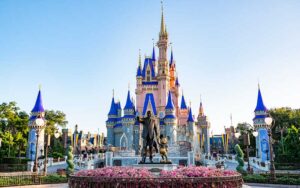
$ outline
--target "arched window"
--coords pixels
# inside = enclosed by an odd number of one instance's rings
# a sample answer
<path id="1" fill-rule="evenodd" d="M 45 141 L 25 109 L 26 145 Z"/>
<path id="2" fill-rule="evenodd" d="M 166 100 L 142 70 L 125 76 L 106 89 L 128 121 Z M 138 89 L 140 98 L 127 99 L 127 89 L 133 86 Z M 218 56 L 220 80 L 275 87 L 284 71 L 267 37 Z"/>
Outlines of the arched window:
<path id="1" fill-rule="evenodd" d="M 147 81 L 150 81 L 150 70 L 148 68 L 147 73 Z"/>

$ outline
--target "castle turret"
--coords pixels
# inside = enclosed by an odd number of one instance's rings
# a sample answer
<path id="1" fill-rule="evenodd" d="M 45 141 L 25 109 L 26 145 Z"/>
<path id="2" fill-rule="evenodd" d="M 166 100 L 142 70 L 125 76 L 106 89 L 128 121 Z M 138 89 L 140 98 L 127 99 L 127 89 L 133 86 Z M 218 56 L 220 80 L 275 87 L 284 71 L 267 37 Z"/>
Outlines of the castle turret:
<path id="1" fill-rule="evenodd" d="M 131 101 L 130 91 L 128 90 L 127 98 L 126 103 L 124 109 L 124 115 L 122 120 L 123 130 L 123 135 L 121 136 L 120 143 L 121 147 L 125 147 L 128 150 L 135 149 L 139 149 L 137 148 L 133 148 L 134 137 L 134 133 L 135 115 L 135 109 L 132 99 Z"/>
<path id="2" fill-rule="evenodd" d="M 194 122 L 194 118 L 193 116 L 191 107 L 190 106 L 189 111 L 187 122 L 187 132 L 186 130 L 187 141 L 193 144 L 194 132 L 194 127 L 195 123 Z"/>
<path id="3" fill-rule="evenodd" d="M 28 159 L 35 160 L 35 156 L 38 155 L 38 157 L 43 156 L 44 152 L 44 129 L 41 129 L 39 133 L 38 142 L 38 147 L 36 152 L 37 136 L 36 137 L 37 133 L 35 128 L 34 130 L 34 124 L 36 124 L 36 119 L 41 118 L 45 120 L 45 111 L 43 105 L 41 91 L 41 89 L 39 89 L 39 90 L 35 104 L 31 112 L 31 116 L 29 120 L 29 124 L 28 126 L 30 127 L 28 139 L 27 156 Z M 45 126 L 45 125 L 46 124 L 42 125 Z"/>
<path id="4" fill-rule="evenodd" d="M 164 119 L 165 127 L 165 134 L 170 140 L 170 145 L 172 145 L 176 143 L 176 140 L 177 136 L 176 131 L 177 119 L 175 115 L 175 108 L 172 100 L 172 96 L 170 91 L 169 91 L 167 104 L 165 107 L 165 114 L 166 114 Z"/>
<path id="5" fill-rule="evenodd" d="M 114 126 L 116 125 L 118 117 L 118 113 L 117 104 L 115 103 L 114 94 L 113 95 L 110 108 L 108 115 L 108 118 L 106 122 L 107 132 L 107 145 L 115 145 L 114 138 Z"/>
<path id="6" fill-rule="evenodd" d="M 267 129 L 267 124 L 265 123 L 265 119 L 268 115 L 268 110 L 265 106 L 263 102 L 262 94 L 261 93 L 259 85 L 258 88 L 258 94 L 256 107 L 254 111 L 255 116 L 253 120 L 254 127 L 258 133 L 258 136 L 256 137 L 256 141 L 257 157 L 261 158 L 262 162 L 263 161 L 269 160 L 269 155 L 270 157 L 269 150 L 269 139 Z"/>
<path id="7" fill-rule="evenodd" d="M 167 34 L 164 18 L 163 10 L 162 9 L 161 22 L 161 26 L 159 36 L 159 40 L 157 43 L 157 45 L 159 49 L 158 68 L 157 78 L 158 82 L 158 98 L 160 99 L 158 105 L 158 109 L 159 113 L 164 111 L 164 109 L 166 105 L 166 101 L 169 89 L 169 79 L 170 81 L 169 72 L 169 67 L 167 58 L 168 38 L 168 32 Z"/>
<path id="8" fill-rule="evenodd" d="M 198 121 L 197 123 L 198 129 L 201 129 L 200 135 L 199 140 L 200 138 L 200 148 L 205 150 L 203 152 L 209 155 L 210 153 L 210 137 L 209 139 L 210 123 L 208 117 L 204 114 L 204 110 L 203 108 L 202 101 L 201 99 L 200 104 L 199 111 L 197 119 Z"/>
<path id="9" fill-rule="evenodd" d="M 171 54 L 169 66 L 170 68 L 170 88 L 175 88 L 176 76 L 176 72 L 175 61 L 173 57 L 173 50 L 171 47 Z"/>

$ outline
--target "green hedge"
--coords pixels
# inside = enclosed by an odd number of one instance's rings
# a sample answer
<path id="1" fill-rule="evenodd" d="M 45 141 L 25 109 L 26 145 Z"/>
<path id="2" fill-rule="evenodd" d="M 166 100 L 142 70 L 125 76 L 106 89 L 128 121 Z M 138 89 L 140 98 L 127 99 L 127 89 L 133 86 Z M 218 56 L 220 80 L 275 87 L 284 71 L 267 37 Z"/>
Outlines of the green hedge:
<path id="1" fill-rule="evenodd" d="M 244 182 L 251 183 L 268 183 L 277 184 L 294 185 L 300 185 L 300 179 L 299 175 L 276 175 L 276 180 L 271 182 L 270 183 L 269 176 L 270 175 L 262 174 L 252 174 L 254 175 L 249 175 L 243 176 Z"/>
<path id="2" fill-rule="evenodd" d="M 3 157 L 5 158 L 0 158 L 0 164 L 27 164 L 27 163 L 29 160 L 30 159 L 24 158 L 8 157 Z"/>
<path id="3" fill-rule="evenodd" d="M 67 182 L 67 178 L 66 176 L 62 176 L 55 174 L 51 174 L 53 175 L 47 175 L 49 176 L 42 177 L 42 183 L 46 184 L 47 183 L 65 183 Z"/>

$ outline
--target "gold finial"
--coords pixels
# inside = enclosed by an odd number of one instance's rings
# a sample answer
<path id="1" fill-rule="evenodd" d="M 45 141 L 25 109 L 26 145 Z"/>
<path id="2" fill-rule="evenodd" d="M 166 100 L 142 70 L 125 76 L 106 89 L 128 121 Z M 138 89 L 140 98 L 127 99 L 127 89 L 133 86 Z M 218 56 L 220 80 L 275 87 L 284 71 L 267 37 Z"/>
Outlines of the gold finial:
<path id="1" fill-rule="evenodd" d="M 154 48 L 155 45 L 154 38 L 152 38 L 153 46 Z"/>
<path id="2" fill-rule="evenodd" d="M 115 93 L 113 88 L 112 92 L 113 94 L 113 99 L 115 94 Z"/>
<path id="3" fill-rule="evenodd" d="M 39 90 L 41 90 L 42 86 L 43 85 L 39 84 Z"/>
<path id="4" fill-rule="evenodd" d="M 183 88 L 182 90 L 182 95 L 184 95 Z"/>
<path id="5" fill-rule="evenodd" d="M 162 10 L 161 19 L 161 28 L 160 33 L 161 35 L 166 33 L 165 23 L 164 22 L 163 7 L 163 1 L 161 1 L 161 12 Z"/>
<path id="6" fill-rule="evenodd" d="M 141 69 L 141 49 L 139 49 L 139 65 Z"/>

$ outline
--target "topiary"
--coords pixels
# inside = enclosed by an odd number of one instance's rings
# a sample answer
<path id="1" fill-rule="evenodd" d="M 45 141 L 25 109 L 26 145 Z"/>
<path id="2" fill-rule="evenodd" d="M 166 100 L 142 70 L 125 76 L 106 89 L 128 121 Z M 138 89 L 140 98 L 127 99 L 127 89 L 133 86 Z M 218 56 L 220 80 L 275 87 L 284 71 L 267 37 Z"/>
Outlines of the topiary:
<path id="1" fill-rule="evenodd" d="M 67 169 L 67 174 L 68 176 L 72 173 L 74 172 L 74 168 L 73 157 L 73 148 L 72 146 L 68 146 L 67 157 L 67 161 L 66 161 L 68 166 Z"/>
<path id="2" fill-rule="evenodd" d="M 234 148 L 237 155 L 235 159 L 238 163 L 238 167 L 237 165 L 236 170 L 242 174 L 246 174 L 246 172 L 243 167 L 244 167 L 244 162 L 243 157 L 244 159 L 244 154 L 239 145 L 237 143 Z"/>

